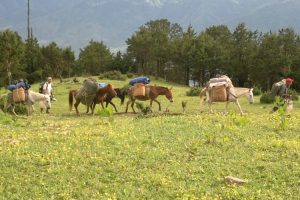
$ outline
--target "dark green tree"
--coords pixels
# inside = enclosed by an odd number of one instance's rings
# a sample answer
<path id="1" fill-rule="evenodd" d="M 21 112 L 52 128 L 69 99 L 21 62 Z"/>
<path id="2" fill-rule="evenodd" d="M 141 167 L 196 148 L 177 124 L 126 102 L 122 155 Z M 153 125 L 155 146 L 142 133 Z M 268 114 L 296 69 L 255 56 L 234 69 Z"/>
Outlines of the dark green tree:
<path id="1" fill-rule="evenodd" d="M 95 41 L 91 40 L 87 46 L 83 49 L 80 50 L 79 59 L 78 58 L 78 63 L 82 72 L 86 74 L 95 75 L 96 75 L 107 70 L 109 70 L 109 66 L 111 66 L 112 56 L 110 51 L 108 48 L 102 41 L 100 42 Z"/>
<path id="2" fill-rule="evenodd" d="M 25 46 L 25 51 L 24 55 L 23 60 L 22 62 L 25 64 L 26 68 L 27 78 L 30 83 L 37 82 L 35 81 L 39 81 L 42 79 L 43 71 L 43 65 L 42 61 L 43 57 L 41 51 L 41 49 L 36 38 L 28 40 L 27 39 Z"/>
<path id="3" fill-rule="evenodd" d="M 70 76 L 74 73 L 75 67 L 75 54 L 71 47 L 67 47 L 67 48 L 62 49 L 61 55 L 62 53 L 63 76 L 66 77 L 72 77 Z"/>
<path id="4" fill-rule="evenodd" d="M 236 28 L 233 33 L 233 49 L 231 57 L 231 62 L 232 68 L 230 71 L 231 76 L 232 74 L 232 79 L 236 87 L 237 86 L 247 86 L 248 83 L 250 78 L 249 73 L 250 71 L 255 69 L 255 64 L 256 66 L 255 60 L 256 54 L 257 56 L 258 45 L 257 41 L 258 33 L 257 31 L 251 31 L 247 29 L 245 23 L 240 23 Z"/>
<path id="5" fill-rule="evenodd" d="M 18 33 L 10 30 L 6 30 L 2 32 L 0 32 L 0 66 L 1 78 L 0 82 L 2 82 L 2 84 L 7 83 L 11 83 L 13 78 L 16 79 L 20 78 L 24 78 L 25 74 L 23 70 L 24 66 L 22 66 L 20 62 L 23 56 L 24 52 L 24 43 Z"/>
<path id="6" fill-rule="evenodd" d="M 63 67 L 62 49 L 58 47 L 56 43 L 54 42 L 51 43 L 45 47 L 42 48 L 43 60 L 43 66 L 44 76 L 50 76 L 57 77 L 61 79 L 62 79 Z"/>

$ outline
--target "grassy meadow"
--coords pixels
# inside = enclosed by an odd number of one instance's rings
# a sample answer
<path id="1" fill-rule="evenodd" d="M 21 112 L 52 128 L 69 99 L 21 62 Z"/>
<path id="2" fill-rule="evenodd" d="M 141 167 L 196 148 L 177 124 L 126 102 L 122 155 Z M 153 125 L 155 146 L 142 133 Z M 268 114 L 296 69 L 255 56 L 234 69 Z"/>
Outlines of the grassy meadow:
<path id="1" fill-rule="evenodd" d="M 91 115 L 85 114 L 85 106 L 80 104 L 79 109 L 82 116 L 76 116 L 75 111 L 70 112 L 68 104 L 68 90 L 81 87 L 81 84 L 55 82 L 54 93 L 57 101 L 52 103 L 51 114 L 40 114 L 37 103 L 35 113 L 30 117 L 22 116 L 17 118 L 0 113 L 0 199 L 298 199 L 300 195 L 300 102 L 294 102 L 294 111 L 290 116 L 286 116 L 287 124 L 284 130 L 280 125 L 279 113 L 269 114 L 272 105 L 259 104 L 259 97 L 255 97 L 256 102 L 250 106 L 245 98 L 239 99 L 246 116 L 240 116 L 236 107 L 231 103 L 229 115 L 222 115 L 225 106 L 223 102 L 212 105 L 216 113 L 210 114 L 206 105 L 202 113 L 199 106 L 199 97 L 186 97 L 187 87 L 153 80 L 152 84 L 173 87 L 174 103 L 170 104 L 163 95 L 158 98 L 162 105 L 162 112 L 158 112 L 158 105 L 153 102 L 153 113 L 145 116 L 138 114 L 115 114 L 111 117 L 105 117 L 99 114 Z M 224 176 L 233 176 L 249 181 L 245 185 L 239 186 L 228 183 L 224 180 Z M 117 81 L 101 80 L 101 82 L 110 82 L 116 87 L 123 87 L 128 81 Z M 115 97 L 114 101 L 119 111 L 124 113 L 125 105 L 120 106 L 120 100 Z M 187 101 L 186 113 L 182 112 L 181 101 Z M 31 90 L 38 91 L 38 85 L 34 85 Z M 8 91 L 1 89 L 0 95 Z M 167 108 L 171 111 L 168 113 L 163 112 Z"/>

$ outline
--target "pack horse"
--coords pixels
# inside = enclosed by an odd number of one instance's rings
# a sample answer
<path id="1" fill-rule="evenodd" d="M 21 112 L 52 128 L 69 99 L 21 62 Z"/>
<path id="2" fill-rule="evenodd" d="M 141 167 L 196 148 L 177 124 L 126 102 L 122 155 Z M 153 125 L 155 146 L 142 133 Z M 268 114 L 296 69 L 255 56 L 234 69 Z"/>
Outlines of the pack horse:
<path id="1" fill-rule="evenodd" d="M 243 115 L 243 112 L 239 103 L 238 98 L 242 96 L 246 97 L 249 103 L 251 104 L 254 102 L 253 89 L 253 88 L 234 87 L 231 81 L 227 76 L 223 76 L 219 78 L 214 78 L 210 80 L 208 84 L 200 93 L 200 105 L 203 105 L 205 99 L 209 106 L 210 112 L 212 112 L 212 108 L 211 106 L 213 102 L 226 102 L 225 113 L 227 113 L 230 102 L 234 102 L 237 106 L 239 109 L 241 114 Z"/>
<path id="2" fill-rule="evenodd" d="M 50 96 L 31 91 L 32 90 L 28 90 L 28 94 L 27 99 L 23 102 L 22 103 L 28 106 L 27 113 L 29 116 L 34 110 L 34 105 L 36 102 L 40 102 L 40 106 L 47 109 L 47 110 L 51 108 L 51 103 Z M 14 102 L 12 93 L 8 93 L 10 94 L 7 94 L 7 101 L 4 107 L 4 111 L 6 112 L 8 108 L 12 107 L 12 110 L 13 114 L 17 116 L 16 112 L 15 111 L 15 105 L 21 103 L 16 103 Z"/>

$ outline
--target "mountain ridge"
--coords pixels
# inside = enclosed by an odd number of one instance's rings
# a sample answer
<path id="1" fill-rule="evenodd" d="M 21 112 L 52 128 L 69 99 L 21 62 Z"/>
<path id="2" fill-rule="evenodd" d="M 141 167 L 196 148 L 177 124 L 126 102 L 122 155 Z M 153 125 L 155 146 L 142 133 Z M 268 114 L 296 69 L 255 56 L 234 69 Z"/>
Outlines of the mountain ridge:
<path id="1" fill-rule="evenodd" d="M 212 0 L 208 1 L 202 0 L 115 0 L 74 0 L 70 1 L 66 0 L 31 0 L 31 23 L 34 34 L 43 45 L 55 40 L 60 46 L 70 46 L 77 52 L 82 48 L 88 44 L 91 39 L 102 41 L 112 49 L 122 49 L 126 48 L 126 39 L 130 37 L 140 26 L 151 20 L 166 18 L 173 23 L 179 23 L 184 29 L 190 24 L 199 32 L 210 26 L 214 25 L 225 24 L 232 30 L 241 22 L 245 22 L 249 29 L 265 32 L 272 30 L 276 31 L 281 28 L 290 27 L 294 28 L 296 32 L 300 33 L 300 15 L 297 13 L 300 8 L 300 1 L 292 0 L 265 0 L 262 4 L 261 0 Z M 27 1 L 13 0 L 2 0 L 0 4 L 0 30 L 8 28 L 18 31 L 23 38 L 26 38 L 27 15 Z"/>

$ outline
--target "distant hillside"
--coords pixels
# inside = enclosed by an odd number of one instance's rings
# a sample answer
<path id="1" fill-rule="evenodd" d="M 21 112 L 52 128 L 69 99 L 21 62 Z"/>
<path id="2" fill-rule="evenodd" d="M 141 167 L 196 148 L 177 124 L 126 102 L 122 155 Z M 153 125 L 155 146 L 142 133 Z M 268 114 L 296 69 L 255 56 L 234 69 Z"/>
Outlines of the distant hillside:
<path id="1" fill-rule="evenodd" d="M 31 0 L 32 22 L 34 33 L 43 45 L 50 41 L 54 41 L 63 46 L 70 45 L 77 52 L 88 43 L 90 39 L 102 40 L 111 48 L 125 48 L 125 41 L 129 37 L 142 25 L 151 19 L 166 18 L 175 23 L 176 22 L 186 28 L 190 23 L 198 32 L 211 25 L 226 24 L 232 29 L 240 22 L 245 22 L 252 29 L 257 29 L 261 31 L 277 30 L 284 27 L 292 27 L 300 34 L 300 15 L 297 13 L 300 9 L 300 0 L 263 0 L 190 0 L 87 0 Z M 1 0 L 0 5 L 0 29 L 10 28 L 19 32 L 24 38 L 26 35 L 26 24 L 27 0 Z"/>

